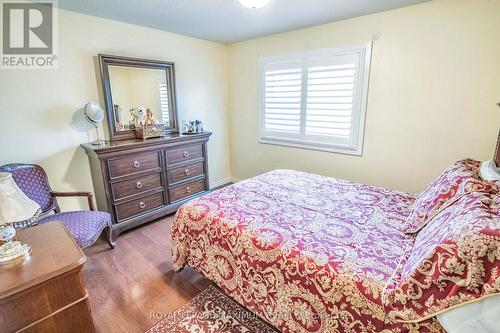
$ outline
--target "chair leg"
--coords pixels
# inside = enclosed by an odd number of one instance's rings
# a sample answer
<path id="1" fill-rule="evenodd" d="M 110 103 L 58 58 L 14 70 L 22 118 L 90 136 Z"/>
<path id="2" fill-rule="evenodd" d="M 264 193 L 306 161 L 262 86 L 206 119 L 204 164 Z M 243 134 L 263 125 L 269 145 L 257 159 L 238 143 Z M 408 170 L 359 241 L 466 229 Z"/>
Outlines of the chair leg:
<path id="1" fill-rule="evenodd" d="M 116 245 L 116 243 L 114 239 L 113 238 L 113 234 L 111 226 L 108 226 L 106 231 L 107 233 L 107 241 L 112 250 L 113 249 L 114 249 Z"/>

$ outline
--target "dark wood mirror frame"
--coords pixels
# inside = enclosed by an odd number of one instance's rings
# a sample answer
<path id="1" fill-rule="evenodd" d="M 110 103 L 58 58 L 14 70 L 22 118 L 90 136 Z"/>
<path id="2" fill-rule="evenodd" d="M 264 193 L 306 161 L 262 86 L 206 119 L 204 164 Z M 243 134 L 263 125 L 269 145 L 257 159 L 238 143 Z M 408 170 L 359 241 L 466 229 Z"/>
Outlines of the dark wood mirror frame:
<path id="1" fill-rule="evenodd" d="M 117 131 L 115 126 L 116 120 L 114 112 L 111 87 L 110 83 L 108 66 L 112 65 L 117 66 L 165 70 L 166 80 L 168 86 L 169 100 L 170 120 L 171 126 L 166 129 L 166 134 L 179 132 L 176 97 L 175 80 L 175 64 L 172 62 L 161 61 L 102 54 L 98 55 L 100 68 L 100 72 L 107 116 L 110 141 L 136 138 L 135 130 L 129 130 Z"/>
<path id="2" fill-rule="evenodd" d="M 494 160 L 498 168 L 499 166 L 500 168 L 500 129 L 498 135 L 497 143 L 494 155 Z"/>

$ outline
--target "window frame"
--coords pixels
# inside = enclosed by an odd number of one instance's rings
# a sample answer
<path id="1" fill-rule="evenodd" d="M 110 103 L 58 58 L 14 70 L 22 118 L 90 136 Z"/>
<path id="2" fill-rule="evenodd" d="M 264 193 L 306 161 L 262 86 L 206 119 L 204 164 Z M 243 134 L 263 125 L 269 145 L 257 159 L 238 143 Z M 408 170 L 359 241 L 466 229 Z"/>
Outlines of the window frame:
<path id="1" fill-rule="evenodd" d="M 262 57 L 259 60 L 259 127 L 258 142 L 264 144 L 268 144 L 306 149 L 361 156 L 363 151 L 365 124 L 369 83 L 369 79 L 371 62 L 372 42 L 347 45 L 337 47 L 307 50 L 298 52 Z M 302 65 L 302 79 L 301 88 L 302 94 L 300 115 L 301 113 L 301 119 L 307 115 L 307 74 L 308 64 L 315 61 L 328 59 L 335 56 L 352 55 L 358 53 L 358 68 L 361 73 L 357 77 L 355 84 L 358 88 L 361 84 L 361 89 L 355 89 L 353 98 L 352 117 L 354 118 L 352 130 L 353 134 L 346 144 L 331 143 L 320 142 L 304 139 L 305 135 L 303 132 L 300 138 L 286 137 L 286 135 L 280 136 L 273 136 L 265 131 L 265 86 L 266 66 L 275 63 L 296 62 L 300 61 Z"/>

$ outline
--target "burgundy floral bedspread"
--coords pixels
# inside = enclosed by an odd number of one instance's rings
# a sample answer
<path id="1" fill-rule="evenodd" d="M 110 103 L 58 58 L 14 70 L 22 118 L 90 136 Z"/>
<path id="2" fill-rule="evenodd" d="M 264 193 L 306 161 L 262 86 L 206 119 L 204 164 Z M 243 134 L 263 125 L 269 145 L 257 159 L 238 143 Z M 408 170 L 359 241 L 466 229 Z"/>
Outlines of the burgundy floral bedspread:
<path id="1" fill-rule="evenodd" d="M 415 323 L 400 323 L 388 315 L 382 301 L 382 293 L 386 284 L 395 271 L 405 251 L 414 241 L 415 236 L 407 235 L 400 231 L 415 199 L 413 195 L 290 170 L 278 170 L 235 184 L 187 203 L 178 210 L 172 229 L 174 265 L 177 270 L 187 265 L 200 272 L 220 286 L 225 292 L 284 332 L 443 332 L 442 328 L 434 318 Z"/>
<path id="2" fill-rule="evenodd" d="M 449 309 L 500 293 L 500 197 L 496 190 L 490 193 L 474 192 L 463 196 L 438 214 L 417 234 L 413 245 L 406 250 L 398 267 L 383 293 L 384 302 L 388 314 L 393 320 L 411 322 L 422 321 Z"/>

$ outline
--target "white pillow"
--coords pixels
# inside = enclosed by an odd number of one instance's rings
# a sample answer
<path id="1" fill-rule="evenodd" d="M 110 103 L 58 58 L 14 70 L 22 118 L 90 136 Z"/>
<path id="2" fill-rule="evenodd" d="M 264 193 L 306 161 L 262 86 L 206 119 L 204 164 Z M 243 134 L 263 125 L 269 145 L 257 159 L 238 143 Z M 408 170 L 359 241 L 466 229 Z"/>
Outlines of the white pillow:
<path id="1" fill-rule="evenodd" d="M 489 180 L 487 181 L 494 180 L 500 180 L 500 167 L 497 167 L 494 161 L 493 160 L 489 160 L 481 163 L 480 171 L 480 175 L 483 180 Z"/>

